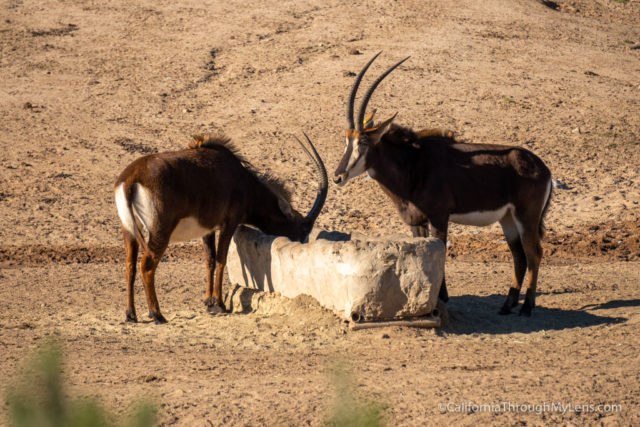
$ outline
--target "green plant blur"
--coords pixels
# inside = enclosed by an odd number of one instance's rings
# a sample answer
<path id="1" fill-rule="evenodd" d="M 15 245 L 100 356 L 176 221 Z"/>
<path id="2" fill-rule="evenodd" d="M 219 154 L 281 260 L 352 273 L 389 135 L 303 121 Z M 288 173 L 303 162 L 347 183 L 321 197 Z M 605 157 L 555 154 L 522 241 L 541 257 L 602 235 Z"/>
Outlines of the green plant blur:
<path id="1" fill-rule="evenodd" d="M 103 426 L 144 427 L 156 425 L 157 411 L 156 406 L 149 403 L 138 404 L 131 414 L 122 420 L 107 411 L 96 401 L 86 398 L 72 398 L 65 394 L 63 377 L 61 373 L 62 365 L 62 349 L 56 341 L 49 341 L 40 348 L 33 359 L 21 374 L 16 383 L 7 392 L 7 400 L 11 426 L 18 427 L 97 427 Z"/>
<path id="2" fill-rule="evenodd" d="M 338 362 L 330 369 L 331 373 L 331 383 L 335 391 L 335 395 L 332 407 L 330 409 L 325 424 L 329 426 L 333 426 L 340 427 L 344 426 L 355 427 L 381 427 L 386 425 L 383 405 L 371 398 L 358 398 L 355 394 L 356 387 L 352 377 L 345 363 Z"/>

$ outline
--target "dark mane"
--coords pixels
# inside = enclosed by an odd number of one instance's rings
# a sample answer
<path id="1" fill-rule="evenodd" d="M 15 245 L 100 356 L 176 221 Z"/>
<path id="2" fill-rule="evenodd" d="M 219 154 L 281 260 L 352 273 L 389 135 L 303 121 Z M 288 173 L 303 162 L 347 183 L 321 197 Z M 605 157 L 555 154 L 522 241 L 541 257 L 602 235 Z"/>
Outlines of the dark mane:
<path id="1" fill-rule="evenodd" d="M 204 134 L 200 135 L 194 135 L 188 145 L 188 147 L 192 149 L 203 148 L 209 148 L 224 147 L 236 154 L 237 151 L 231 142 L 231 139 L 226 136 L 222 134 Z"/>
<path id="2" fill-rule="evenodd" d="M 435 128 L 428 128 L 415 132 L 408 128 L 397 125 L 392 125 L 385 137 L 384 141 L 402 145 L 410 145 L 418 148 L 415 144 L 425 144 L 437 142 L 441 143 L 452 144 L 459 142 L 454 136 L 454 132 L 447 129 Z"/>
<path id="3" fill-rule="evenodd" d="M 290 190 L 286 188 L 285 184 L 281 179 L 274 176 L 268 173 L 264 174 L 256 171 L 252 168 L 248 169 L 255 174 L 257 178 L 275 193 L 283 198 L 288 202 L 291 203 L 292 194 Z"/>
<path id="4" fill-rule="evenodd" d="M 291 202 L 292 192 L 287 189 L 283 181 L 276 177 L 268 173 L 262 173 L 256 170 L 251 163 L 246 160 L 239 152 L 229 137 L 222 134 L 203 134 L 201 135 L 194 135 L 188 146 L 192 149 L 198 149 L 202 148 L 207 149 L 223 147 L 230 151 L 242 164 L 248 170 L 260 181 L 264 184 L 276 194 L 284 198 L 287 202 Z"/>

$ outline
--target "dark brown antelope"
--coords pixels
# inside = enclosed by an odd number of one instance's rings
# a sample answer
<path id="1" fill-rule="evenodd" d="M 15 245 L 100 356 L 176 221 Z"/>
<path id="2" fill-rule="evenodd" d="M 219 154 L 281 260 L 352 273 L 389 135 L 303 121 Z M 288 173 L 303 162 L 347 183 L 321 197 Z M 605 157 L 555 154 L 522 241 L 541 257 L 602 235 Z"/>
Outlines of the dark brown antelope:
<path id="1" fill-rule="evenodd" d="M 304 216 L 291 208 L 289 196 L 280 182 L 272 177 L 259 175 L 236 153 L 227 138 L 206 136 L 195 136 L 188 149 L 145 156 L 134 161 L 121 174 L 115 184 L 115 197 L 118 214 L 121 220 L 127 256 L 126 271 L 128 301 L 126 313 L 127 321 L 137 321 L 133 290 L 139 244 L 143 250 L 140 266 L 150 317 L 157 323 L 167 322 L 160 311 L 156 295 L 154 281 L 155 271 L 164 252 L 170 242 L 190 240 L 201 236 L 207 259 L 207 286 L 204 301 L 209 311 L 215 314 L 226 311 L 222 297 L 222 280 L 230 241 L 239 224 L 250 224 L 269 234 L 284 236 L 302 242 L 308 235 L 324 204 L 328 186 L 326 170 L 321 159 L 310 140 L 306 136 L 309 147 L 298 141 L 315 166 L 318 175 L 319 187 L 315 202 L 308 215 Z M 216 232 L 220 232 L 216 246 L 215 241 Z"/>
<path id="2" fill-rule="evenodd" d="M 345 152 L 335 172 L 334 182 L 342 186 L 350 179 L 367 172 L 390 198 L 400 213 L 402 220 L 410 226 L 415 236 L 429 236 L 429 225 L 434 236 L 446 243 L 448 222 L 480 226 L 486 226 L 499 221 L 514 259 L 513 282 L 499 314 L 507 314 L 517 305 L 522 283 L 526 276 L 527 287 L 526 296 L 520 314 L 530 316 L 535 305 L 536 282 L 542 254 L 543 219 L 551 196 L 551 173 L 541 159 L 526 149 L 502 145 L 461 143 L 455 140 L 450 132 L 433 129 L 416 132 L 392 123 L 395 116 L 379 124 L 374 124 L 372 114 L 365 121 L 365 113 L 369 99 L 381 81 L 408 57 L 392 66 L 373 82 L 363 98 L 358 115 L 354 120 L 354 101 L 360 81 L 378 53 L 364 67 L 357 76 L 348 101 L 346 141 Z M 445 301 L 449 300 L 444 279 L 439 296 Z"/>

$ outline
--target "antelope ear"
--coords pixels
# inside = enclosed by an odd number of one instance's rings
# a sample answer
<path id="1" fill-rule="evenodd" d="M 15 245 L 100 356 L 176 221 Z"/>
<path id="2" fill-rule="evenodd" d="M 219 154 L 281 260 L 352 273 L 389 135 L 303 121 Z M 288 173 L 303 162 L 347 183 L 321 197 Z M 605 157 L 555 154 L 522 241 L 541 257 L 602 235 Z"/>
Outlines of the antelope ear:
<path id="1" fill-rule="evenodd" d="M 374 126 L 374 116 L 376 112 L 376 109 L 373 109 L 370 113 L 365 116 L 363 123 L 363 128 L 366 129 L 373 128 Z"/>
<path id="2" fill-rule="evenodd" d="M 288 201 L 281 197 L 279 197 L 278 200 L 279 207 L 282 213 L 284 213 L 287 217 L 292 218 L 294 217 L 293 209 Z"/>
<path id="3" fill-rule="evenodd" d="M 383 136 L 389 131 L 391 125 L 397 114 L 396 112 L 392 117 L 378 125 L 378 126 L 363 130 L 370 139 L 373 144 L 378 143 Z"/>

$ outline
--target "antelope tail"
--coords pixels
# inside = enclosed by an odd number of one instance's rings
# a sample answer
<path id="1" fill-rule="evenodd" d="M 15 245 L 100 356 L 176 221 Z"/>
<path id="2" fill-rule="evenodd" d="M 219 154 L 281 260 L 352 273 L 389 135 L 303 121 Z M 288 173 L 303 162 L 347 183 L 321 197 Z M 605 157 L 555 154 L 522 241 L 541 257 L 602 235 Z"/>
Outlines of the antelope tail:
<path id="1" fill-rule="evenodd" d="M 127 186 L 126 183 L 122 182 L 117 186 L 115 195 L 116 205 L 120 219 L 124 229 L 133 235 L 145 251 L 148 249 L 147 243 L 139 227 L 138 222 L 136 218 L 140 216 L 135 212 L 135 208 L 133 203 L 134 191 L 134 185 Z"/>

